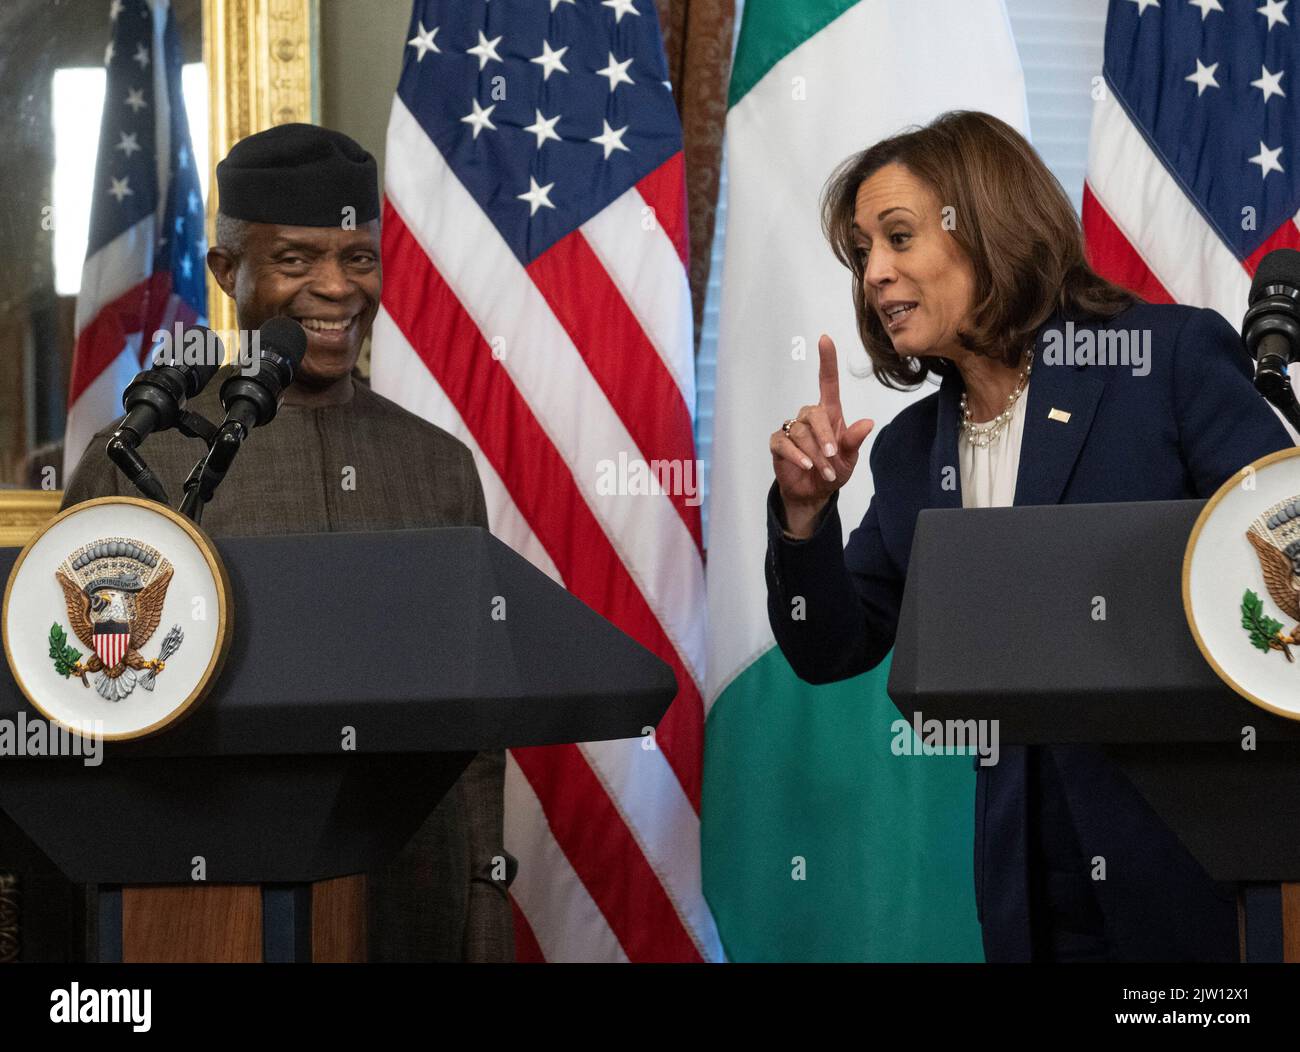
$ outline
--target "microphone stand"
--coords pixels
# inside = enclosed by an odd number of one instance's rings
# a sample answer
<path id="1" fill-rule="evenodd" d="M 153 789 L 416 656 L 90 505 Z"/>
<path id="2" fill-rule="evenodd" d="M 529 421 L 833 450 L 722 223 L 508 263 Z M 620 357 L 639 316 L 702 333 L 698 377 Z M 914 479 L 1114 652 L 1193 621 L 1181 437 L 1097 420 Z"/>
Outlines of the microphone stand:
<path id="1" fill-rule="evenodd" d="M 163 485 L 138 452 L 141 439 L 131 428 L 119 428 L 111 437 L 106 447 L 108 457 L 146 498 L 169 506 L 170 500 Z M 199 414 L 182 409 L 175 426 L 187 437 L 198 438 L 210 445 L 217 431 L 216 426 Z"/>
<path id="2" fill-rule="evenodd" d="M 248 432 L 240 420 L 228 418 L 219 429 L 214 429 L 207 453 L 198 460 L 184 484 L 184 496 L 178 510 L 197 525 L 201 523 L 203 510 L 226 475 Z"/>
<path id="3" fill-rule="evenodd" d="M 296 356 L 286 356 L 268 348 L 261 348 L 258 371 L 253 375 L 244 374 L 227 378 L 222 385 L 221 400 L 226 409 L 226 416 L 220 427 L 214 429 L 208 441 L 208 451 L 195 465 L 184 485 L 184 496 L 178 511 L 196 524 L 201 522 L 203 511 L 228 472 L 244 441 L 255 427 L 270 422 L 278 411 L 283 391 L 292 381 L 295 367 L 305 348 L 305 336 L 297 326 L 288 322 L 302 345 Z"/>
<path id="4" fill-rule="evenodd" d="M 143 496 L 150 500 L 166 505 L 170 503 L 168 496 L 161 482 L 148 466 L 135 448 L 138 440 L 130 430 L 123 429 L 115 432 L 110 439 L 106 447 L 106 454 Z"/>
<path id="5" fill-rule="evenodd" d="M 1280 372 L 1274 368 L 1265 368 L 1258 371 L 1255 378 L 1256 389 L 1278 410 L 1296 431 L 1300 433 L 1300 404 L 1293 389 L 1289 374 L 1284 364 Z"/>

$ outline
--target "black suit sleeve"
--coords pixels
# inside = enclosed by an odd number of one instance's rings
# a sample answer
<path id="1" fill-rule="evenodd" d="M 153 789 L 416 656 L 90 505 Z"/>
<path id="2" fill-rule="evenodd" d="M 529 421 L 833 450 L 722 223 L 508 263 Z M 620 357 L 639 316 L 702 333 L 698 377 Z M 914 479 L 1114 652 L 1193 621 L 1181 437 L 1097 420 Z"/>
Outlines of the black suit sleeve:
<path id="1" fill-rule="evenodd" d="M 1242 467 L 1266 455 L 1293 445 L 1280 419 L 1254 388 L 1252 363 L 1239 334 L 1216 311 L 1201 308 L 1188 319 L 1178 333 L 1172 373 L 1174 407 L 1179 430 L 1180 450 L 1196 495 L 1208 498 Z"/>
<path id="2" fill-rule="evenodd" d="M 872 477 L 877 483 L 877 491 L 860 526 L 852 533 L 847 548 L 841 548 L 842 531 L 837 494 L 831 498 L 811 538 L 798 542 L 783 535 L 783 505 L 774 482 L 767 499 L 768 539 L 766 570 L 769 622 L 781 650 L 800 679 L 818 685 L 852 677 L 877 666 L 893 646 L 905 574 L 887 552 L 878 522 L 882 499 L 879 486 L 878 462 L 887 462 L 880 454 L 888 428 L 879 433 L 869 458 Z"/>

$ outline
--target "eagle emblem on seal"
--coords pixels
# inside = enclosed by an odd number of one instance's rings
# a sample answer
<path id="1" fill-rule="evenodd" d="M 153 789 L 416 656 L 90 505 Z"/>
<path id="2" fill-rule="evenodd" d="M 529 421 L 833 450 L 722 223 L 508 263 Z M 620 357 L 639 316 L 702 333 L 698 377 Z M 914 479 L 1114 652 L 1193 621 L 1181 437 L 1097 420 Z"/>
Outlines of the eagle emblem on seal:
<path id="1" fill-rule="evenodd" d="M 93 541 L 70 554 L 54 573 L 65 599 L 68 620 L 77 639 L 91 652 L 83 663 L 82 653 L 67 645 L 67 634 L 56 621 L 50 632 L 50 654 L 57 672 L 66 678 L 76 675 L 88 689 L 93 674 L 95 690 L 108 701 L 118 702 L 130 695 L 137 685 L 151 692 L 157 676 L 164 670 L 166 661 L 179 649 L 184 637 L 180 625 L 172 625 L 155 659 L 146 659 L 141 652 L 158 629 L 173 567 L 157 550 L 142 542 L 120 536 Z"/>
<path id="2" fill-rule="evenodd" d="M 1283 632 L 1283 624 L 1264 613 L 1262 598 L 1248 589 L 1242 599 L 1242 626 L 1250 634 L 1252 644 L 1266 654 L 1273 650 L 1281 650 L 1289 663 L 1295 660 L 1289 648 L 1300 645 L 1300 494 L 1273 504 L 1251 524 L 1245 536 L 1258 556 L 1269 596 L 1293 625 L 1289 633 Z"/>

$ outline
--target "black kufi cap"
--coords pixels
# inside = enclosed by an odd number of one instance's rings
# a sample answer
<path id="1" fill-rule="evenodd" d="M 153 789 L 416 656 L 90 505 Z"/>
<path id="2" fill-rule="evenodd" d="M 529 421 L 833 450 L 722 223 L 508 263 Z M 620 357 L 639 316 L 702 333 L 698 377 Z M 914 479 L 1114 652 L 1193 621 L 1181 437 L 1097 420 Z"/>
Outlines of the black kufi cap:
<path id="1" fill-rule="evenodd" d="M 275 126 L 238 141 L 216 168 L 220 213 L 239 220 L 293 226 L 339 226 L 350 216 L 358 225 L 378 218 L 380 211 L 376 162 L 371 154 L 351 138 L 339 132 L 309 124 L 294 123 Z"/>

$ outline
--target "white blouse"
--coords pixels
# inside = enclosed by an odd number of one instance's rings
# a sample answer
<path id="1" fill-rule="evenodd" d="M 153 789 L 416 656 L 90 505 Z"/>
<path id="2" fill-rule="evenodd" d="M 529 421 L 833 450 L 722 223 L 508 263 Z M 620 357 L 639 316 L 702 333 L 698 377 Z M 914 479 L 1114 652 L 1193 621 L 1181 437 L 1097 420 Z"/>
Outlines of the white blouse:
<path id="1" fill-rule="evenodd" d="M 959 464 L 963 508 L 1005 507 L 1013 505 L 1029 391 L 1028 382 L 1014 406 L 1011 418 L 998 438 L 986 447 L 974 445 L 968 441 L 963 431 L 958 430 Z"/>

